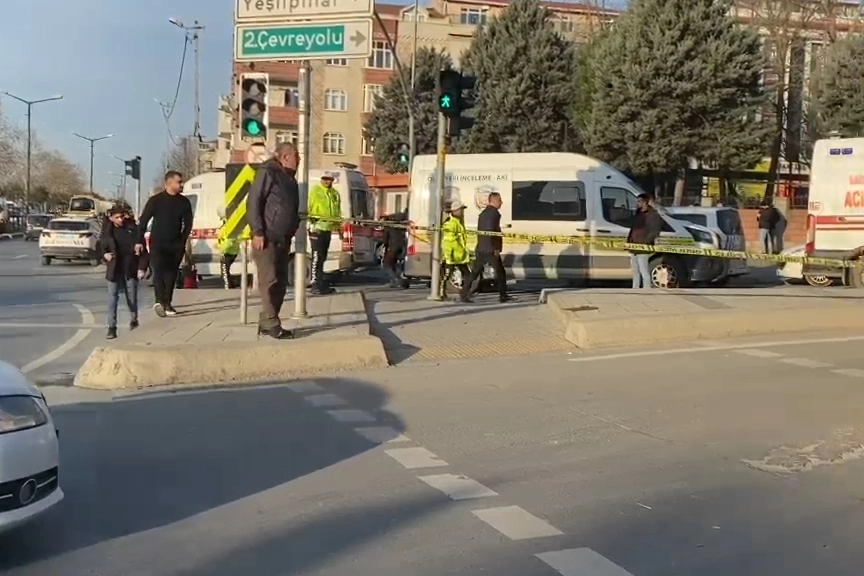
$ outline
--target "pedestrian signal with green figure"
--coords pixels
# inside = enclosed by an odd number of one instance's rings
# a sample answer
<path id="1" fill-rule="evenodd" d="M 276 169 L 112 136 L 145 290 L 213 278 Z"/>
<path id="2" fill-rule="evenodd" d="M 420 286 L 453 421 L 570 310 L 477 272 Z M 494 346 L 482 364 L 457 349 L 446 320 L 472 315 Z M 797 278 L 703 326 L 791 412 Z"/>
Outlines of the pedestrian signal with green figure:
<path id="1" fill-rule="evenodd" d="M 232 237 L 226 233 L 226 221 L 223 217 L 222 223 L 217 236 L 217 247 L 221 254 L 220 267 L 220 273 L 223 281 L 223 285 L 226 290 L 236 288 L 236 286 L 232 279 L 230 271 L 232 264 L 236 261 L 240 248 L 238 240 Z"/>
<path id="2" fill-rule="evenodd" d="M 463 281 L 467 281 L 471 275 L 468 266 L 470 259 L 470 253 L 468 246 L 467 233 L 464 221 L 465 206 L 458 200 L 454 200 L 448 209 L 449 215 L 442 226 L 442 270 L 438 294 L 443 298 L 446 298 L 446 288 L 455 271 L 459 271 Z"/>

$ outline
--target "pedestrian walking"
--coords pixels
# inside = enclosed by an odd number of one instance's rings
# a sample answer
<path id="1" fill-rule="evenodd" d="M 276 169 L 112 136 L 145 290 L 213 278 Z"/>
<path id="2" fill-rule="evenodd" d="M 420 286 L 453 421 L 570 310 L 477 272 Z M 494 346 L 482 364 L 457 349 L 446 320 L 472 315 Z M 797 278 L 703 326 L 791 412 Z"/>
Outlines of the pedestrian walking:
<path id="1" fill-rule="evenodd" d="M 384 217 L 385 222 L 392 222 L 396 226 L 385 225 L 383 243 L 385 251 L 382 262 L 390 277 L 390 288 L 408 288 L 409 284 L 403 277 L 403 267 L 407 244 L 407 231 L 404 226 L 407 222 L 407 212 L 402 212 Z"/>
<path id="2" fill-rule="evenodd" d="M 312 294 L 325 294 L 334 292 L 325 279 L 324 266 L 327 259 L 333 232 L 338 233 L 340 240 L 343 236 L 341 229 L 341 198 L 337 189 L 333 186 L 334 178 L 331 174 L 324 174 L 318 183 L 309 190 L 308 205 L 309 222 L 308 226 L 312 252 Z"/>
<path id="3" fill-rule="evenodd" d="M 106 263 L 106 277 L 108 288 L 107 339 L 117 338 L 117 316 L 120 293 L 124 294 L 130 317 L 129 329 L 134 331 L 138 326 L 138 281 L 144 277 L 148 264 L 146 251 L 138 250 L 139 232 L 137 225 L 126 217 L 125 209 L 121 206 L 116 206 L 109 211 L 109 223 L 103 231 L 102 242 L 103 258 Z"/>
<path id="4" fill-rule="evenodd" d="M 193 213 L 191 202 L 183 194 L 183 175 L 179 172 L 169 169 L 164 178 L 165 190 L 148 198 L 140 218 L 139 227 L 139 251 L 143 250 L 145 232 L 152 220 L 149 242 L 150 260 L 155 298 L 154 310 L 158 317 L 175 316 L 176 312 L 173 306 L 173 296 L 180 266 L 184 256 L 186 244 L 193 226 Z"/>
<path id="5" fill-rule="evenodd" d="M 236 260 L 240 250 L 239 241 L 226 233 L 225 225 L 227 221 L 223 218 L 217 237 L 217 247 L 221 254 L 220 265 L 220 273 L 223 283 L 224 289 L 229 290 L 235 288 L 231 275 L 231 267 Z"/>
<path id="6" fill-rule="evenodd" d="M 468 264 L 470 260 L 470 253 L 467 246 L 467 233 L 464 223 L 464 216 L 465 206 L 458 200 L 454 200 L 449 207 L 449 216 L 442 226 L 442 268 L 439 289 L 439 294 L 442 299 L 446 298 L 446 288 L 452 276 L 454 271 L 458 270 L 461 274 L 463 282 L 467 281 L 470 275 Z"/>
<path id="7" fill-rule="evenodd" d="M 650 196 L 642 192 L 637 198 L 637 211 L 634 221 L 627 238 L 627 243 L 647 245 L 653 245 L 661 233 L 663 224 L 661 216 L 650 204 Z M 648 289 L 653 288 L 653 284 L 650 269 L 650 258 L 652 254 L 650 251 L 631 251 L 632 288 L 637 289 L 641 288 Z"/>
<path id="8" fill-rule="evenodd" d="M 780 220 L 780 213 L 767 199 L 762 201 L 757 217 L 757 221 L 759 229 L 760 246 L 765 254 L 771 254 L 775 253 L 776 244 L 774 240 L 778 224 Z"/>
<path id="9" fill-rule="evenodd" d="M 473 267 L 468 281 L 464 282 L 459 299 L 465 302 L 469 302 L 472 288 L 476 282 L 481 281 L 485 265 L 491 265 L 494 271 L 500 303 L 508 302 L 512 299 L 507 293 L 507 279 L 501 256 L 503 244 L 500 209 L 502 205 L 502 196 L 497 192 L 491 192 L 488 196 L 486 208 L 478 215 L 478 240 Z M 490 233 L 485 236 L 482 232 Z"/>
<path id="10" fill-rule="evenodd" d="M 279 143 L 276 148 L 274 156 L 262 164 L 257 172 L 247 198 L 248 213 L 253 235 L 252 244 L 252 256 L 256 265 L 262 310 L 259 318 L 258 333 L 278 339 L 293 338 L 293 333 L 282 328 L 279 316 L 287 288 L 291 245 L 294 236 L 299 226 L 299 194 L 296 173 L 300 158 L 295 145 L 288 143 Z"/>

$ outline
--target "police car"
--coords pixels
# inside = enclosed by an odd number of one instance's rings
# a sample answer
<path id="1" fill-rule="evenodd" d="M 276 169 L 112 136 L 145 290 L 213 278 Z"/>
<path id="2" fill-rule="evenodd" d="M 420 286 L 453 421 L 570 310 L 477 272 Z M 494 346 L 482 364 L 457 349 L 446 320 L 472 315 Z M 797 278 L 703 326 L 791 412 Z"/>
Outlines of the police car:
<path id="1" fill-rule="evenodd" d="M 91 265 L 97 266 L 102 262 L 97 248 L 101 230 L 95 219 L 86 219 L 67 217 L 52 219 L 43 230 L 39 238 L 39 247 L 43 266 L 50 265 L 53 260 L 77 261 L 84 260 L 89 261 Z"/>

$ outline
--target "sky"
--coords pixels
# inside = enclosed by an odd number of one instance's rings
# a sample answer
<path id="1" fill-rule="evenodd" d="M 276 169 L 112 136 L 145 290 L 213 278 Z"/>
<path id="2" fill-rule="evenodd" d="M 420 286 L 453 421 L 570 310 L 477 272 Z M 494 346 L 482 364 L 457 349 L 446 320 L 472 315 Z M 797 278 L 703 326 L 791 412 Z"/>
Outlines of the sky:
<path id="1" fill-rule="evenodd" d="M 207 28 L 201 35 L 201 88 L 202 130 L 205 137 L 215 138 L 218 96 L 230 92 L 234 0 L 19 0 L 0 0 L 0 12 L 4 23 L 0 41 L 0 89 L 31 101 L 62 93 L 63 100 L 33 106 L 33 129 L 47 147 L 58 149 L 89 172 L 89 143 L 72 135 L 74 131 L 93 138 L 113 133 L 115 137 L 95 143 L 94 187 L 97 192 L 114 191 L 120 179 L 109 172 L 123 173 L 123 164 L 111 154 L 126 158 L 142 156 L 142 186 L 147 189 L 159 172 L 166 141 L 166 127 L 160 107 L 154 99 L 171 103 L 175 93 L 185 34 L 167 20 L 172 17 L 191 25 L 196 19 Z M 175 137 L 192 132 L 194 121 L 194 61 L 191 46 L 178 102 L 170 124 Z M 0 108 L 8 121 L 24 127 L 26 106 L 0 93 Z"/>

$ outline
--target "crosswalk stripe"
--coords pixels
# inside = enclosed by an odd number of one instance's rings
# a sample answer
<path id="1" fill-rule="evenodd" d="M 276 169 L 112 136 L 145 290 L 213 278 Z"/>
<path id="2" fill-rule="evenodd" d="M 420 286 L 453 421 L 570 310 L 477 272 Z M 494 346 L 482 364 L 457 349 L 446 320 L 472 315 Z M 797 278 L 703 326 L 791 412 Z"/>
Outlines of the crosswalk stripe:
<path id="1" fill-rule="evenodd" d="M 386 426 L 360 427 L 353 428 L 356 432 L 371 442 L 380 444 L 389 443 L 410 442 L 410 438 L 400 433 L 394 428 Z"/>
<path id="2" fill-rule="evenodd" d="M 449 466 L 447 462 L 441 459 L 436 455 L 425 448 L 419 447 L 413 447 L 411 448 L 399 448 L 386 450 L 385 453 L 407 469 L 413 469 L 439 467 Z"/>
<path id="3" fill-rule="evenodd" d="M 336 410 L 329 410 L 327 413 L 337 421 L 345 423 L 361 423 L 374 422 L 375 418 L 368 413 L 361 410 L 353 409 L 340 409 Z"/>
<path id="4" fill-rule="evenodd" d="M 474 515 L 504 535 L 512 540 L 519 540 L 562 535 L 562 532 L 547 522 L 535 516 L 518 506 L 508 506 L 471 511 Z"/>
<path id="5" fill-rule="evenodd" d="M 756 349 L 742 349 L 740 350 L 736 350 L 737 353 L 749 356 L 761 358 L 776 358 L 784 356 L 778 353 L 764 350 Z"/>
<path id="6" fill-rule="evenodd" d="M 323 388 L 316 384 L 312 382 L 305 381 L 303 382 L 297 382 L 293 384 L 288 385 L 287 388 L 298 394 L 320 394 L 326 392 Z"/>
<path id="7" fill-rule="evenodd" d="M 305 401 L 316 407 L 328 407 L 343 406 L 347 404 L 345 400 L 338 396 L 333 394 L 318 394 L 305 397 Z"/>
<path id="8" fill-rule="evenodd" d="M 555 570 L 562 576 L 632 576 L 634 575 L 589 548 L 579 548 L 551 551 L 534 555 Z"/>
<path id="9" fill-rule="evenodd" d="M 493 497 L 499 494 L 474 480 L 465 476 L 452 474 L 434 475 L 417 477 L 423 482 L 447 495 L 451 499 L 455 501 L 487 497 Z"/>

